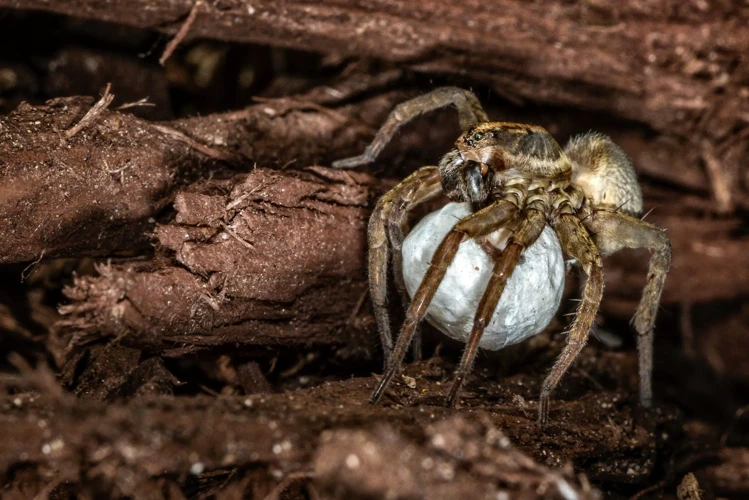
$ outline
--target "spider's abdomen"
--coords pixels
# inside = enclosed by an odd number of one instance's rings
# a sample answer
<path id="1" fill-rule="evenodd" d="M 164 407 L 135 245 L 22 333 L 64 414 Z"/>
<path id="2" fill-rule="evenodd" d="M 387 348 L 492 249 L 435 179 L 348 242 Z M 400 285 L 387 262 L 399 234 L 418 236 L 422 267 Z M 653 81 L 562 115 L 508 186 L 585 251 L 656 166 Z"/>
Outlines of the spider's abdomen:
<path id="1" fill-rule="evenodd" d="M 539 333 L 552 321 L 561 301 L 565 278 L 565 266 L 560 244 L 554 231 L 548 225 L 536 242 L 523 252 L 523 259 L 514 270 L 479 344 L 482 349 L 496 350 L 514 344 Z M 427 311 L 426 320 L 451 338 L 466 342 L 471 333 L 477 308 L 492 273 L 493 261 L 473 239 L 462 243 Z M 413 296 L 429 266 L 437 246 L 457 222 L 471 213 L 469 203 L 451 203 L 421 220 L 404 241 L 402 249 L 404 281 L 409 295 Z M 506 232 L 503 242 L 491 242 L 503 249 L 510 231 L 500 230 L 496 233 Z"/>
<path id="2" fill-rule="evenodd" d="M 642 194 L 634 168 L 629 158 L 621 148 L 612 142 L 610 138 L 602 134 L 590 132 L 570 139 L 564 150 L 573 164 L 571 183 L 582 191 L 595 208 L 607 208 L 620 211 L 633 216 L 641 215 L 643 206 Z"/>

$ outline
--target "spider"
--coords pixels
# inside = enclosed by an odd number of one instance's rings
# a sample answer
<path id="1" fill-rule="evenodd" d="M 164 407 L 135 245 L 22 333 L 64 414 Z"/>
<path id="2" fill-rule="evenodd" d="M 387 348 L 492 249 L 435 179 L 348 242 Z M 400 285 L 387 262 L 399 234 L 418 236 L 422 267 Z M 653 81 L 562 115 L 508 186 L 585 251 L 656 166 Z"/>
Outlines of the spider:
<path id="1" fill-rule="evenodd" d="M 671 259 L 671 247 L 665 231 L 638 218 L 642 211 L 642 195 L 633 166 L 625 153 L 606 136 L 591 132 L 571 139 L 564 149 L 539 125 L 490 121 L 474 93 L 455 87 L 444 87 L 397 105 L 362 155 L 333 162 L 333 168 L 350 168 L 372 162 L 401 126 L 418 115 L 452 104 L 457 110 L 462 134 L 436 166 L 423 166 L 383 196 L 374 209 L 368 227 L 370 293 L 385 357 L 385 372 L 369 400 L 376 404 L 399 368 L 438 287 L 463 241 L 473 239 L 484 247 L 488 235 L 510 225 L 515 228 L 503 252 L 490 251 L 494 264 L 489 282 L 477 307 L 473 326 L 446 402 L 454 408 L 464 381 L 471 368 L 485 328 L 491 318 L 507 282 L 525 249 L 533 244 L 548 224 L 557 235 L 564 253 L 579 264 L 587 277 L 579 307 L 568 333 L 565 346 L 542 385 L 539 400 L 539 425 L 547 426 L 551 394 L 586 343 L 603 295 L 603 258 L 625 248 L 648 248 L 651 252 L 647 281 L 633 320 L 637 336 L 640 404 L 648 408 L 652 401 L 652 353 L 654 322 Z M 387 303 L 387 273 L 391 252 L 395 284 L 404 300 L 408 300 L 403 284 L 401 254 L 409 211 L 418 205 L 443 195 L 452 202 L 470 202 L 472 213 L 459 221 L 440 243 L 419 286 L 407 308 L 405 320 L 393 346 Z M 418 337 L 414 351 L 418 356 Z"/>

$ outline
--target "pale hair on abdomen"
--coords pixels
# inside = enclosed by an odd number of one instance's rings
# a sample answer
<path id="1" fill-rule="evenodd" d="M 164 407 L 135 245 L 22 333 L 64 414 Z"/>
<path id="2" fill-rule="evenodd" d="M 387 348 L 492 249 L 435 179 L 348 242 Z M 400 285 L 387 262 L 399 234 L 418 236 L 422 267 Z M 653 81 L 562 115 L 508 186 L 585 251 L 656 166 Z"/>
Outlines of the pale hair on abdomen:
<path id="1" fill-rule="evenodd" d="M 624 151 L 606 135 L 593 132 L 589 132 L 572 138 L 563 150 L 572 162 L 572 184 L 582 190 L 588 200 L 590 200 L 595 208 L 603 208 L 617 210 L 632 216 L 640 216 L 643 208 L 642 193 L 631 161 Z"/>

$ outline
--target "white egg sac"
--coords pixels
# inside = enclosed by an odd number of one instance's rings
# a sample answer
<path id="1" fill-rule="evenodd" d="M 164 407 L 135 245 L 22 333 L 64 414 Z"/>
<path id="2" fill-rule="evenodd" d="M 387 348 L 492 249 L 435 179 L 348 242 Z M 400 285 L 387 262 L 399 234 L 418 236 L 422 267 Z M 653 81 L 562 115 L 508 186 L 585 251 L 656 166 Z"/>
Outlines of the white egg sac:
<path id="1" fill-rule="evenodd" d="M 550 323 L 559 307 L 564 287 L 565 265 L 562 251 L 556 233 L 548 225 L 535 243 L 525 250 L 507 285 L 479 344 L 482 349 L 496 350 L 514 344 L 539 333 Z M 435 295 L 426 314 L 427 321 L 451 338 L 466 342 L 470 336 L 477 307 L 490 279 L 494 261 L 473 239 L 462 243 Z M 404 279 L 409 295 L 413 297 L 440 242 L 459 220 L 471 214 L 470 205 L 466 203 L 451 203 L 421 220 L 405 239 L 402 250 Z M 493 240 L 502 240 L 494 244 L 501 250 L 506 244 L 508 230 L 500 230 L 492 234 Z"/>

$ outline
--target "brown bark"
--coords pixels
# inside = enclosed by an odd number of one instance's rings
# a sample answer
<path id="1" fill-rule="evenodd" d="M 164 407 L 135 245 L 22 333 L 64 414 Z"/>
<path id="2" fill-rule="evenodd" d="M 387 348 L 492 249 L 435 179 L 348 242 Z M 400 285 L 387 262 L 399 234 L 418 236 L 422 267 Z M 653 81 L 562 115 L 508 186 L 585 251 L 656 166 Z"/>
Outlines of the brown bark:
<path id="1" fill-rule="evenodd" d="M 159 257 L 148 264 L 101 265 L 97 277 L 81 277 L 66 293 L 73 302 L 60 310 L 69 317 L 59 325 L 65 333 L 71 333 L 73 345 L 116 336 L 125 344 L 148 350 L 185 352 L 208 347 L 326 343 L 331 344 L 352 343 L 357 337 L 361 346 L 366 346 L 355 308 L 367 291 L 364 260 L 366 253 L 366 223 L 372 178 L 365 175 L 312 167 L 300 173 L 283 173 L 259 168 L 226 181 L 204 181 L 176 194 L 176 217 L 173 223 L 157 226 L 155 233 Z"/>
<path id="2" fill-rule="evenodd" d="M 582 499 L 593 494 L 581 472 L 613 496 L 628 496 L 637 490 L 673 492 L 686 471 L 694 472 L 707 496 L 746 494 L 745 412 L 745 366 L 749 252 L 742 207 L 749 207 L 746 161 L 749 85 L 746 57 L 748 9 L 728 0 L 585 2 L 347 0 L 166 0 L 119 2 L 72 0 L 0 0 L 0 7 L 39 9 L 196 37 L 268 44 L 327 54 L 324 62 L 290 51 L 210 42 L 193 43 L 173 53 L 164 70 L 147 54 L 158 35 L 99 23 L 4 11 L 7 17 L 68 25 L 63 36 L 24 39 L 0 61 L 0 107 L 7 111 L 20 101 L 98 92 L 109 81 L 120 100 L 57 99 L 40 106 L 24 105 L 0 121 L 0 277 L 16 281 L 29 260 L 45 257 L 30 280 L 0 289 L 0 338 L 3 346 L 41 364 L 59 354 L 60 373 L 30 368 L 13 355 L 0 370 L 0 476 L 6 497 L 221 497 L 284 498 L 447 497 L 494 498 L 503 490 L 513 498 L 557 497 L 562 479 Z M 545 375 L 566 341 L 562 311 L 548 332 L 514 348 L 480 355 L 457 411 L 442 407 L 462 347 L 424 328 L 427 361 L 407 364 L 378 406 L 366 405 L 380 368 L 364 273 L 366 219 L 374 199 L 414 167 L 435 162 L 458 134 L 452 110 L 428 115 L 404 128 L 375 165 L 353 173 L 313 166 L 360 152 L 395 103 L 444 83 L 475 88 L 492 118 L 542 124 L 558 139 L 590 129 L 606 132 L 632 156 L 645 190 L 647 220 L 667 229 L 674 251 L 657 330 L 654 409 L 636 407 L 636 359 L 629 320 L 645 282 L 648 252 L 623 252 L 605 261 L 607 283 L 603 307 L 589 342 L 553 397 L 549 430 L 537 431 L 537 398 Z M 63 322 L 50 313 L 71 268 L 44 259 L 61 255 L 114 257 L 93 274 L 90 258 L 74 264 L 84 271 L 66 291 Z M 174 113 L 204 116 L 158 123 L 140 120 L 115 107 L 149 95 L 157 106 L 148 117 L 168 120 Z M 246 108 L 250 95 L 274 96 Z M 211 74 L 197 86 L 197 67 Z"/>
<path id="3" fill-rule="evenodd" d="M 273 44 L 308 50 L 372 56 L 438 72 L 481 75 L 507 93 L 524 99 L 606 110 L 630 119 L 647 123 L 659 130 L 689 130 L 682 114 L 708 110 L 718 99 L 713 90 L 726 85 L 747 85 L 746 74 L 737 73 L 738 82 L 725 82 L 723 76 L 749 47 L 748 35 L 749 29 L 743 27 L 749 12 L 733 13 L 728 20 L 721 18 L 721 8 L 704 9 L 700 2 L 633 2 L 620 6 L 591 2 L 583 5 L 558 2 L 536 4 L 507 0 L 476 5 L 463 2 L 408 2 L 404 0 L 329 0 L 324 2 L 288 1 L 231 2 L 203 1 L 188 36 Z M 194 4 L 192 0 L 133 1 L 114 6 L 107 2 L 54 1 L 1 1 L 0 6 L 44 9 L 62 13 L 176 32 Z M 747 102 L 739 109 L 725 110 L 737 120 L 749 110 Z M 710 50 L 721 50 L 721 57 L 707 59 Z M 624 52 L 612 51 L 613 47 L 628 48 Z M 703 28 L 693 30 L 698 21 Z"/>
<path id="4" fill-rule="evenodd" d="M 535 3 L 506 0 L 478 4 L 459 1 L 357 0 L 330 0 L 323 2 L 263 0 L 249 4 L 235 0 L 204 0 L 197 9 L 188 36 L 270 44 L 312 51 L 381 58 L 424 72 L 466 76 L 489 86 L 512 101 L 529 101 L 601 111 L 644 124 L 696 151 L 695 160 L 704 161 L 710 174 L 712 190 L 720 211 L 729 212 L 738 201 L 746 206 L 747 173 L 739 160 L 746 151 L 746 140 L 737 143 L 730 136 L 749 125 L 749 70 L 744 55 L 749 49 L 748 10 L 725 1 L 709 6 L 703 2 L 656 2 L 641 0 L 623 5 L 600 2 L 571 3 L 562 1 Z M 114 5 L 108 2 L 0 0 L 0 6 L 40 9 L 176 33 L 195 3 L 191 0 L 138 0 Z"/>
<path id="5" fill-rule="evenodd" d="M 725 220 L 712 220 L 708 225 L 704 217 L 685 214 L 684 200 L 672 200 L 672 204 L 661 205 L 654 199 L 651 203 L 656 209 L 646 220 L 666 229 L 673 248 L 672 268 L 669 273 L 663 299 L 663 303 L 678 303 L 683 302 L 698 303 L 728 299 L 748 294 L 749 268 L 749 240 L 732 238 L 733 232 L 741 230 L 742 222 L 740 218 L 729 218 Z M 608 297 L 627 297 L 634 301 L 639 299 L 639 292 L 645 282 L 645 264 L 649 256 L 648 252 L 621 252 L 623 253 L 603 262 L 610 281 L 606 293 Z M 635 269 L 641 269 L 643 273 L 631 272 Z"/>
<path id="6" fill-rule="evenodd" d="M 142 247 L 149 218 L 168 204 L 175 174 L 190 178 L 202 159 L 183 144 L 170 140 L 144 122 L 128 115 L 103 110 L 94 123 L 69 138 L 65 138 L 65 131 L 71 130 L 91 108 L 92 99 L 69 98 L 56 100 L 41 106 L 22 105 L 11 114 L 0 118 L 0 187 L 0 263 L 36 260 L 37 258 L 86 253 L 102 255 L 115 251 Z"/>
<path id="7" fill-rule="evenodd" d="M 224 348 L 229 346 L 319 344 L 373 346 L 365 337 L 374 326 L 368 308 L 358 311 L 367 292 L 365 269 L 366 225 L 371 201 L 381 189 L 370 176 L 315 167 L 298 174 L 261 169 L 226 180 L 200 183 L 176 194 L 176 221 L 156 227 L 157 257 L 153 262 L 99 266 L 99 276 L 79 278 L 66 293 L 71 302 L 60 310 L 68 317 L 59 325 L 66 340 L 75 344 L 117 337 L 128 346 L 180 356 L 195 350 Z M 737 219 L 705 224 L 701 219 L 669 213 L 683 210 L 683 199 L 672 204 L 659 207 L 662 213 L 648 220 L 668 229 L 675 255 L 663 299 L 664 304 L 705 303 L 749 294 L 749 242 L 728 238 L 741 225 Z M 648 252 L 629 252 L 605 261 L 607 284 L 603 313 L 626 318 L 632 315 L 644 285 Z"/>
<path id="8" fill-rule="evenodd" d="M 455 498 L 469 492 L 472 498 L 497 498 L 497 491 L 506 491 L 514 498 L 538 498 L 538 487 L 549 493 L 543 498 L 563 498 L 558 489 L 567 486 L 584 498 L 595 498 L 595 491 L 568 465 L 595 454 L 593 475 L 634 484 L 644 481 L 654 466 L 655 450 L 649 429 L 655 422 L 632 426 L 632 408 L 610 403 L 627 397 L 623 391 L 602 391 L 580 376 L 574 380 L 576 399 L 555 401 L 551 433 L 537 432 L 534 403 L 528 402 L 518 393 L 527 394 L 527 377 L 519 374 L 492 388 L 483 396 L 468 395 L 463 406 L 474 410 L 460 413 L 428 402 L 441 397 L 449 374 L 440 363 L 425 362 L 409 365 L 404 373 L 418 382 L 414 389 L 399 381 L 390 389 L 391 398 L 404 404 L 395 406 L 390 402 L 375 406 L 365 402 L 376 381 L 371 377 L 361 377 L 279 394 L 184 398 L 129 393 L 130 401 L 99 402 L 78 400 L 64 393 L 46 373 L 27 373 L 26 381 L 37 381 L 38 395 L 7 396 L 2 404 L 16 409 L 0 415 L 0 472 L 24 456 L 28 469 L 39 475 L 28 482 L 39 489 L 48 470 L 70 482 L 78 492 L 98 492 L 99 496 L 113 497 L 157 489 L 161 478 L 182 482 L 174 476 L 188 472 L 216 489 L 249 487 L 241 481 L 253 469 L 261 475 L 253 480 L 255 487 L 271 489 L 281 477 L 296 477 L 338 498 L 379 498 L 388 490 L 397 498 Z M 605 364 L 622 358 L 608 355 L 599 360 L 587 355 L 586 367 L 597 377 L 611 368 Z M 470 389 L 483 391 L 480 381 Z"/>
<path id="9" fill-rule="evenodd" d="M 119 112 L 100 109 L 78 127 L 92 108 L 92 100 L 85 98 L 55 99 L 42 106 L 23 105 L 0 120 L 0 264 L 71 255 L 109 255 L 142 250 L 147 244 L 146 234 L 154 227 L 154 217 L 173 200 L 175 189 L 196 178 L 213 175 L 220 169 L 219 161 L 249 170 L 257 162 L 264 164 L 298 162 L 305 165 L 326 157 L 331 150 L 354 153 L 370 130 L 356 119 L 349 117 L 350 110 L 332 111 L 310 103 L 300 104 L 279 99 L 255 105 L 242 111 L 156 124 Z M 384 96 L 366 101 L 356 108 L 357 113 L 387 113 L 393 97 Z"/>

